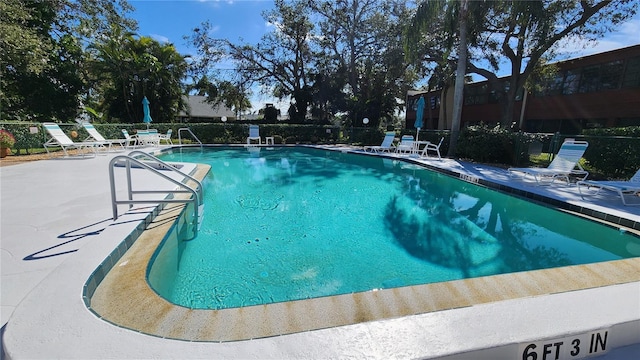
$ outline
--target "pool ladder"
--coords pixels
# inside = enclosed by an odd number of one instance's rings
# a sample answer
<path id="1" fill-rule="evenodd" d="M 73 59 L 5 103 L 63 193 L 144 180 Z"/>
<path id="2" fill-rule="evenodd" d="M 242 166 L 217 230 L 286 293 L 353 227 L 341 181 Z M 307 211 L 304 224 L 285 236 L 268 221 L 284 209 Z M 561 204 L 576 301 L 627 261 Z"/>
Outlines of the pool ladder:
<path id="1" fill-rule="evenodd" d="M 178 135 L 179 145 L 182 146 L 182 132 L 186 131 L 187 132 L 199 143 L 201 150 L 203 146 L 203 144 L 202 143 L 196 135 L 192 132 L 190 128 L 180 128 L 178 131 Z"/>
<path id="2" fill-rule="evenodd" d="M 115 156 L 110 162 L 109 169 L 113 216 L 114 222 L 118 217 L 118 210 L 117 206 L 123 204 L 128 204 L 130 209 L 136 204 L 158 204 L 181 203 L 186 204 L 183 214 L 187 220 L 186 223 L 189 227 L 186 232 L 193 235 L 183 240 L 190 240 L 196 237 L 202 220 L 204 211 L 203 196 L 203 187 L 200 181 L 152 155 L 138 150 L 136 150 L 126 155 Z M 131 171 L 132 166 L 145 169 L 176 185 L 176 189 L 170 190 L 133 190 L 132 184 Z M 114 169 L 117 166 L 124 166 L 126 169 L 127 188 L 128 200 L 118 200 L 116 194 L 116 187 Z M 145 194 L 164 194 L 172 196 L 161 199 L 134 199 L 134 195 L 142 195 Z M 176 173 L 186 178 L 185 182 L 177 181 L 161 171 L 168 171 Z M 192 194 L 188 199 L 180 199 L 175 197 L 174 194 Z M 193 188 L 187 184 L 190 181 L 196 184 Z M 189 204 L 193 205 L 193 214 L 189 210 Z M 152 161 L 142 161 L 143 158 Z"/>

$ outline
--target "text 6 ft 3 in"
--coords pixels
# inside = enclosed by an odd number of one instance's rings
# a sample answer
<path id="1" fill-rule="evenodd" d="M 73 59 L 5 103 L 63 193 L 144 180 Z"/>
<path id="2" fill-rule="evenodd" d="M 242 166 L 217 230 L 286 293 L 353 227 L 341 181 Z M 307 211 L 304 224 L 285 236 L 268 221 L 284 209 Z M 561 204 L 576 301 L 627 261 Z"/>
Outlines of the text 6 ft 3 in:
<path id="1" fill-rule="evenodd" d="M 605 354 L 608 350 L 607 345 L 609 330 L 605 329 L 557 339 L 549 339 L 535 342 L 523 343 L 519 345 L 519 355 L 518 359 L 525 360 L 570 360 L 581 359 L 589 356 Z"/>

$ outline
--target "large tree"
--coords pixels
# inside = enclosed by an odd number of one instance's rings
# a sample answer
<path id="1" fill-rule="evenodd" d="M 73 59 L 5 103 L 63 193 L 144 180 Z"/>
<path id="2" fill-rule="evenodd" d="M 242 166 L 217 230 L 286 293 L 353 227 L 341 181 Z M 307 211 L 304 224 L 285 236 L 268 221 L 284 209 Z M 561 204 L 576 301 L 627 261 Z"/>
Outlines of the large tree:
<path id="1" fill-rule="evenodd" d="M 437 64 L 434 75 L 439 77 L 435 82 L 447 87 L 451 84 L 452 79 L 454 84 L 454 94 L 450 143 L 449 148 L 449 157 L 455 155 L 460 128 L 464 91 L 465 76 L 467 71 L 468 53 L 468 47 L 477 43 L 481 28 L 481 24 L 488 7 L 484 2 L 470 2 L 466 0 L 457 1 L 453 0 L 444 0 L 442 1 L 424 1 L 418 7 L 411 23 L 411 27 L 406 31 L 405 48 L 407 52 L 407 59 L 415 61 L 417 59 Z M 455 63 L 455 74 L 451 73 Z M 425 43 L 431 46 L 425 47 Z"/>
<path id="2" fill-rule="evenodd" d="M 482 76 L 489 80 L 492 92 L 503 106 L 501 121 L 502 126 L 510 126 L 514 120 L 516 96 L 522 92 L 526 83 L 542 64 L 557 57 L 557 51 L 564 41 L 581 40 L 595 40 L 606 34 L 637 13 L 638 2 L 634 0 L 596 0 L 574 1 L 542 0 L 522 1 L 470 1 L 468 15 L 468 46 L 469 54 L 466 60 L 466 74 L 474 73 Z M 448 34 L 455 35 L 454 41 L 460 43 L 460 31 L 451 31 L 460 27 L 454 24 L 444 15 L 445 22 L 436 21 L 439 14 L 449 14 L 449 12 L 423 12 L 422 17 L 419 10 L 415 18 L 418 32 L 409 33 L 408 38 L 446 39 Z M 428 49 L 413 50 L 411 46 L 415 41 L 408 41 L 408 50 L 418 53 L 412 58 L 428 62 L 439 63 L 445 57 L 447 62 L 458 61 L 459 52 L 449 51 L 453 47 L 444 47 L 434 46 Z M 437 4 L 448 4 L 452 7 L 458 7 L 463 2 L 453 1 L 424 0 L 418 8 L 437 8 Z M 504 64 L 508 64 L 511 75 L 507 83 L 500 80 L 497 74 Z M 452 44 L 446 40 L 444 44 Z"/>
<path id="3" fill-rule="evenodd" d="M 274 30 L 264 35 L 258 44 L 236 44 L 226 39 L 217 39 L 209 37 L 210 23 L 206 22 L 194 31 L 191 40 L 198 47 L 200 54 L 213 53 L 218 57 L 213 61 L 207 60 L 206 64 L 201 63 L 197 65 L 204 73 L 207 68 L 213 70 L 215 65 L 231 59 L 236 73 L 232 76 L 213 71 L 208 74 L 215 78 L 209 81 L 216 87 L 226 84 L 233 83 L 245 95 L 256 83 L 272 95 L 280 99 L 291 97 L 295 108 L 294 116 L 304 119 L 309 105 L 309 67 L 313 56 L 310 46 L 310 36 L 314 26 L 309 19 L 309 11 L 306 1 L 299 0 L 291 2 L 276 0 L 274 9 L 263 13 L 265 20 L 274 26 Z M 237 99 L 237 94 L 228 90 L 217 93 L 218 99 L 209 99 L 213 102 L 230 102 L 224 94 L 230 94 Z"/>
<path id="4" fill-rule="evenodd" d="M 313 115 L 326 121 L 334 114 L 341 113 L 349 114 L 349 122 L 345 125 L 362 124 L 362 118 L 369 118 L 373 127 L 383 118 L 390 118 L 404 106 L 401 100 L 417 78 L 415 68 L 408 69 L 404 60 L 402 48 L 402 32 L 409 13 L 404 1 L 362 0 L 327 1 L 317 2 L 301 0 L 290 1 L 276 0 L 274 9 L 263 14 L 266 21 L 274 25 L 274 30 L 264 36 L 258 44 L 235 44 L 226 39 L 215 39 L 208 37 L 210 24 L 206 23 L 195 30 L 192 39 L 202 56 L 208 53 L 214 54 L 215 63 L 219 65 L 230 59 L 239 76 L 236 82 L 240 88 L 249 89 L 254 82 L 280 99 L 289 97 L 292 103 L 289 113 L 294 119 L 304 119 L 310 104 Z M 218 89 L 220 79 L 209 79 L 209 90 Z M 215 68 L 209 59 L 209 63 L 197 69 Z M 224 79 L 228 74 L 211 73 Z"/>
<path id="5" fill-rule="evenodd" d="M 402 40 L 403 24 L 408 18 L 409 13 L 404 1 L 358 0 L 344 0 L 342 1 L 330 1 L 310 2 L 311 6 L 318 17 L 319 35 L 316 39 L 323 50 L 317 58 L 317 71 L 326 80 L 328 76 L 343 83 L 340 93 L 344 100 L 335 99 L 345 106 L 339 110 L 349 112 L 352 124 L 362 125 L 362 118 L 368 117 L 373 126 L 377 126 L 381 118 L 390 117 L 403 106 L 396 100 L 404 98 L 407 90 L 413 85 L 415 73 L 409 70 L 403 57 Z"/>
<path id="6" fill-rule="evenodd" d="M 69 102 L 64 93 L 55 93 L 58 76 L 62 71 L 55 68 L 60 62 L 56 57 L 56 53 L 65 51 L 63 46 L 57 43 L 52 34 L 58 11 L 62 4 L 55 1 L 36 2 L 20 0 L 8 0 L 0 3 L 0 64 L 1 68 L 0 81 L 0 106 L 3 118 L 14 119 L 32 119 L 46 116 L 59 117 L 66 114 L 48 107 L 47 102 L 52 100 L 62 107 Z M 77 89 L 69 89 L 73 94 L 77 94 Z"/>
<path id="7" fill-rule="evenodd" d="M 8 0 L 0 2 L 0 104 L 3 118 L 13 119 L 52 120 L 69 121 L 76 117 L 78 106 L 87 93 L 87 74 L 85 66 L 85 49 L 92 39 L 101 38 L 106 35 L 103 30 L 115 24 L 125 27 L 135 27 L 135 21 L 126 18 L 126 13 L 132 9 L 125 0 L 49 0 L 45 1 L 25 0 Z"/>
<path id="8" fill-rule="evenodd" d="M 501 125 L 508 126 L 514 122 L 514 108 L 517 94 L 521 93 L 527 81 L 536 70 L 540 68 L 541 63 L 557 58 L 561 41 L 594 40 L 615 29 L 623 22 L 635 15 L 639 6 L 637 0 L 612 0 L 556 1 L 514 1 L 497 1 L 486 18 L 484 42 L 479 43 L 475 51 L 482 54 L 488 65 L 484 67 L 477 62 L 469 62 L 468 71 L 487 78 L 503 106 Z M 506 62 L 510 67 L 510 77 L 508 83 L 499 82 L 497 71 L 500 65 Z"/>

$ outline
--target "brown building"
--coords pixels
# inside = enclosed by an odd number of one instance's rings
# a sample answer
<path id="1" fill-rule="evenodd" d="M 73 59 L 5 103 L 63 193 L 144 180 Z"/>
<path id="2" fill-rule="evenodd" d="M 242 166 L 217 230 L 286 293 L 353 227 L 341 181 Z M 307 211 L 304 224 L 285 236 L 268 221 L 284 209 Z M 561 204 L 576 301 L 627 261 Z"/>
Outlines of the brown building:
<path id="1" fill-rule="evenodd" d="M 531 132 L 560 132 L 566 134 L 578 134 L 583 128 L 604 127 L 640 126 L 640 44 L 629 47 L 554 63 L 558 70 L 554 79 L 547 82 L 541 91 L 518 94 L 512 117 L 521 130 Z M 501 117 L 502 106 L 498 102 L 487 81 L 465 84 L 464 101 L 461 121 L 463 126 L 481 123 L 497 123 Z M 446 101 L 441 101 L 442 90 L 428 92 L 410 91 L 407 95 L 406 128 L 413 128 L 416 114 L 415 105 L 420 96 L 424 96 L 427 104 L 423 115 L 424 129 L 450 129 L 453 99 L 453 88 L 449 88 Z M 447 104 L 445 110 L 442 104 Z"/>

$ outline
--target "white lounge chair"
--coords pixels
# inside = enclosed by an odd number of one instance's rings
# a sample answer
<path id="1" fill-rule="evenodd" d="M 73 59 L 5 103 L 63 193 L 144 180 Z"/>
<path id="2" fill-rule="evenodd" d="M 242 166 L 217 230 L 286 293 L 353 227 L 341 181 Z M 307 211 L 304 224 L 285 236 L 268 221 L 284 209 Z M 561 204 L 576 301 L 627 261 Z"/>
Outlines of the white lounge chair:
<path id="1" fill-rule="evenodd" d="M 128 149 L 134 149 L 136 148 L 138 144 L 138 140 L 137 135 L 135 135 L 131 136 L 126 129 L 122 129 L 123 136 L 125 137 L 126 143 L 125 147 Z"/>
<path id="2" fill-rule="evenodd" d="M 440 148 L 444 140 L 443 136 L 437 145 L 433 143 L 429 143 L 424 147 L 422 151 L 421 156 L 426 157 L 428 156 L 428 151 L 434 151 L 437 153 L 438 159 L 441 159 Z"/>
<path id="3" fill-rule="evenodd" d="M 584 180 L 577 182 L 578 189 L 583 199 L 585 195 L 597 195 L 602 189 L 616 192 L 621 198 L 623 205 L 628 206 L 640 206 L 640 168 L 631 179 L 627 181 L 606 181 Z M 638 202 L 629 203 L 625 200 L 625 195 L 634 199 Z M 587 190 L 583 192 L 582 187 L 587 187 Z M 590 189 L 595 187 L 595 191 Z"/>
<path id="4" fill-rule="evenodd" d="M 43 123 L 42 125 L 49 135 L 50 137 L 43 145 L 47 153 L 50 155 L 49 148 L 54 147 L 61 147 L 64 153 L 65 157 L 69 156 L 67 150 L 72 149 L 78 149 L 84 158 L 85 153 L 84 150 L 88 149 L 92 151 L 95 156 L 98 148 L 106 148 L 104 143 L 95 141 L 75 142 L 69 138 L 57 124 L 53 123 Z"/>
<path id="5" fill-rule="evenodd" d="M 580 180 L 585 180 L 589 173 L 580 166 L 579 161 L 582 157 L 588 146 L 588 142 L 582 141 L 565 141 L 562 145 L 556 156 L 547 168 L 508 168 L 510 175 L 514 175 L 521 172 L 523 178 L 529 175 L 533 177 L 538 185 L 547 185 L 552 183 L 557 179 L 564 179 L 568 185 L 570 184 L 569 175 L 574 175 L 578 176 Z"/>
<path id="6" fill-rule="evenodd" d="M 148 133 L 149 137 L 148 140 L 152 146 L 159 146 L 160 144 L 160 135 L 157 129 L 148 129 Z"/>
<path id="7" fill-rule="evenodd" d="M 411 135 L 403 135 L 400 142 L 396 147 L 395 152 L 398 153 L 411 153 L 415 150 L 414 137 Z"/>
<path id="8" fill-rule="evenodd" d="M 157 130 L 151 130 L 153 129 L 149 130 L 137 130 L 136 133 L 137 138 L 140 145 L 147 146 L 158 146 L 159 144 L 159 139 Z"/>
<path id="9" fill-rule="evenodd" d="M 124 151 L 125 147 L 124 145 L 126 141 L 125 139 L 105 139 L 97 130 L 91 123 L 84 122 L 82 124 L 85 129 L 90 135 L 83 141 L 98 141 L 103 143 L 108 146 L 106 151 L 111 151 L 113 144 L 118 144 Z"/>
<path id="10" fill-rule="evenodd" d="M 377 153 L 382 152 L 390 152 L 390 150 L 394 148 L 393 142 L 395 138 L 395 132 L 386 132 L 385 137 L 382 142 L 381 145 L 377 146 L 365 146 L 364 149 L 365 152 L 370 151 Z"/>
<path id="11" fill-rule="evenodd" d="M 172 135 L 172 129 L 169 129 L 166 134 L 159 134 L 158 137 L 158 141 L 159 143 L 163 141 L 164 141 L 168 144 L 173 145 L 171 137 Z"/>
<path id="12" fill-rule="evenodd" d="M 249 128 L 249 135 L 247 138 L 247 145 L 250 145 L 252 140 L 257 140 L 259 145 L 261 145 L 261 138 L 259 134 L 259 126 L 257 125 L 250 125 Z"/>

